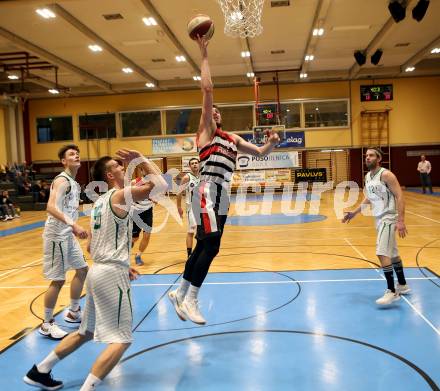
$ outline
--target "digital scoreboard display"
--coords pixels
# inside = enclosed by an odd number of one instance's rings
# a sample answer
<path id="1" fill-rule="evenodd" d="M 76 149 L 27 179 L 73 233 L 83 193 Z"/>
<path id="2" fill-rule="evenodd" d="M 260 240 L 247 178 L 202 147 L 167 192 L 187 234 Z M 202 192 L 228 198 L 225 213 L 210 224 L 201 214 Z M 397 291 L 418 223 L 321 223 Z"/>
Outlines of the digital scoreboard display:
<path id="1" fill-rule="evenodd" d="M 361 85 L 360 89 L 361 101 L 388 101 L 393 100 L 393 84 L 388 84 L 386 85 Z"/>

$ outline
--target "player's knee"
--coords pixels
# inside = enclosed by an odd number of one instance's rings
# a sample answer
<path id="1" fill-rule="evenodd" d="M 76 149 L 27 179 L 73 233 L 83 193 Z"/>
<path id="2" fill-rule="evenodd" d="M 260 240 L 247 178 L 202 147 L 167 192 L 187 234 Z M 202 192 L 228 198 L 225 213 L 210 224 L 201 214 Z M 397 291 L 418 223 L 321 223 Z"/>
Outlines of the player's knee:
<path id="1" fill-rule="evenodd" d="M 55 281 L 51 281 L 51 285 L 59 289 L 61 289 L 65 283 L 65 280 L 53 280 Z"/>
<path id="2" fill-rule="evenodd" d="M 215 257 L 218 253 L 220 249 L 220 243 L 216 241 L 212 241 L 206 246 L 205 250 L 211 257 Z"/>
<path id="3" fill-rule="evenodd" d="M 85 280 L 86 277 L 88 272 L 88 267 L 83 267 L 85 268 L 77 269 L 76 272 L 76 276 L 81 279 L 84 280 Z"/>

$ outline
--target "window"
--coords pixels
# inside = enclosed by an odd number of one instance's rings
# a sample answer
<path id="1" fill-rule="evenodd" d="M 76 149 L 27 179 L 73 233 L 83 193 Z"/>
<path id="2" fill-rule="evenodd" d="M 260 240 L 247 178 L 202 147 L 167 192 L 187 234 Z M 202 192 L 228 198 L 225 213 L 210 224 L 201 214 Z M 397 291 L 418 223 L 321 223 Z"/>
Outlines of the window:
<path id="1" fill-rule="evenodd" d="M 116 128 L 115 113 L 110 113 L 106 114 L 79 115 L 79 121 L 80 139 L 99 139 L 116 138 Z"/>
<path id="2" fill-rule="evenodd" d="M 198 130 L 201 114 L 201 108 L 181 108 L 183 109 L 171 110 L 166 110 L 166 134 L 181 134 L 196 133 Z"/>
<path id="3" fill-rule="evenodd" d="M 281 124 L 285 125 L 286 129 L 293 128 L 297 128 L 301 127 L 300 113 L 301 109 L 301 103 L 281 103 Z"/>
<path id="4" fill-rule="evenodd" d="M 152 136 L 161 134 L 161 118 L 160 111 L 144 111 L 142 112 L 130 112 L 120 113 L 121 117 L 122 131 L 123 137 L 129 137 Z"/>
<path id="5" fill-rule="evenodd" d="M 38 143 L 44 143 L 48 142 L 57 141 L 73 140 L 73 133 L 72 116 L 66 116 L 64 117 L 53 117 L 37 118 L 37 135 Z"/>
<path id="6" fill-rule="evenodd" d="M 348 126 L 348 102 L 345 100 L 341 101 L 304 102 L 305 122 L 305 128 L 316 127 L 331 127 Z"/>
<path id="7" fill-rule="evenodd" d="M 231 106 L 219 107 L 222 119 L 222 126 L 224 130 L 234 132 L 248 130 L 252 130 L 253 126 L 253 105 L 247 106 Z"/>

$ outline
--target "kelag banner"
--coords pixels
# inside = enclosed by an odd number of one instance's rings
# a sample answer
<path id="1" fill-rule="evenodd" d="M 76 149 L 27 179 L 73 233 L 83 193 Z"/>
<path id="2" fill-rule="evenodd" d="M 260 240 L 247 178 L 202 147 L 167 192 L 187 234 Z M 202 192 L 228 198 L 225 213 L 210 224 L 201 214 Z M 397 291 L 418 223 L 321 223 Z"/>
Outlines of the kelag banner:
<path id="1" fill-rule="evenodd" d="M 308 168 L 304 169 L 299 169 L 295 170 L 295 183 L 302 182 L 327 182 L 326 169 L 324 168 Z"/>
<path id="2" fill-rule="evenodd" d="M 303 131 L 298 132 L 286 131 L 285 134 L 286 136 L 284 140 L 281 140 L 280 144 L 277 145 L 276 148 L 305 148 L 305 136 Z M 257 145 L 260 145 L 255 142 L 254 135 L 251 133 L 247 134 L 240 134 L 241 137 L 247 141 Z"/>

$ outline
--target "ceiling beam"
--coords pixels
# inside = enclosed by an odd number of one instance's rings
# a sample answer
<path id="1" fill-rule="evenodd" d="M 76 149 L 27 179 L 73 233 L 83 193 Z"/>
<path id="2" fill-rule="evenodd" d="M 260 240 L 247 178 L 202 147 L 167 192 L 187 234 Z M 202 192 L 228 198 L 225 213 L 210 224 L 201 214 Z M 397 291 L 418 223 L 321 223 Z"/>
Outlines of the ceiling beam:
<path id="1" fill-rule="evenodd" d="M 426 57 L 427 53 L 428 55 L 432 49 L 432 48 L 440 46 L 440 35 L 439 35 L 432 41 L 422 49 L 411 57 L 403 64 L 402 65 L 400 69 L 400 74 L 405 73 L 405 69 L 410 66 L 414 66 L 419 62 Z"/>
<path id="2" fill-rule="evenodd" d="M 373 38 L 370 42 L 365 50 L 365 54 L 367 58 L 376 51 L 376 50 L 380 48 L 386 37 L 394 28 L 397 23 L 395 23 L 394 19 L 390 16 L 380 30 Z M 356 78 L 361 68 L 356 61 L 352 66 L 349 71 L 349 78 L 352 79 Z M 408 0 L 406 7 L 408 11 L 410 5 L 417 0 Z"/>
<path id="3" fill-rule="evenodd" d="M 300 68 L 301 73 L 307 73 L 309 65 L 309 63 L 304 61 L 306 55 L 314 54 L 317 45 L 320 38 L 319 36 L 314 36 L 313 32 L 315 28 L 321 28 L 325 23 L 330 6 L 332 0 L 318 0 L 318 2 L 315 13 L 313 21 L 310 29 L 305 49 L 302 56 Z"/>
<path id="4" fill-rule="evenodd" d="M 151 14 L 170 40 L 179 51 L 180 53 L 184 55 L 188 63 L 191 67 L 196 75 L 200 75 L 201 72 L 199 67 L 195 61 L 191 57 L 178 39 L 168 26 L 162 17 L 153 5 L 150 0 L 140 0 L 148 12 Z"/>
<path id="5" fill-rule="evenodd" d="M 26 50 L 28 50 L 34 53 L 40 57 L 46 59 L 51 63 L 60 67 L 62 67 L 92 82 L 102 88 L 110 92 L 114 92 L 111 84 L 72 64 L 53 54 L 42 48 L 7 30 L 1 27 L 0 28 L 0 36 L 4 37 L 16 45 Z"/>
<path id="6" fill-rule="evenodd" d="M 122 53 L 109 43 L 102 38 L 92 30 L 71 14 L 65 9 L 57 3 L 55 3 L 48 6 L 54 13 L 62 18 L 71 25 L 86 36 L 101 46 L 108 52 L 120 61 L 121 61 L 123 65 L 130 67 L 135 72 L 147 79 L 147 81 L 151 82 L 158 86 L 159 82 L 151 75 L 147 72 L 141 67 Z"/>

